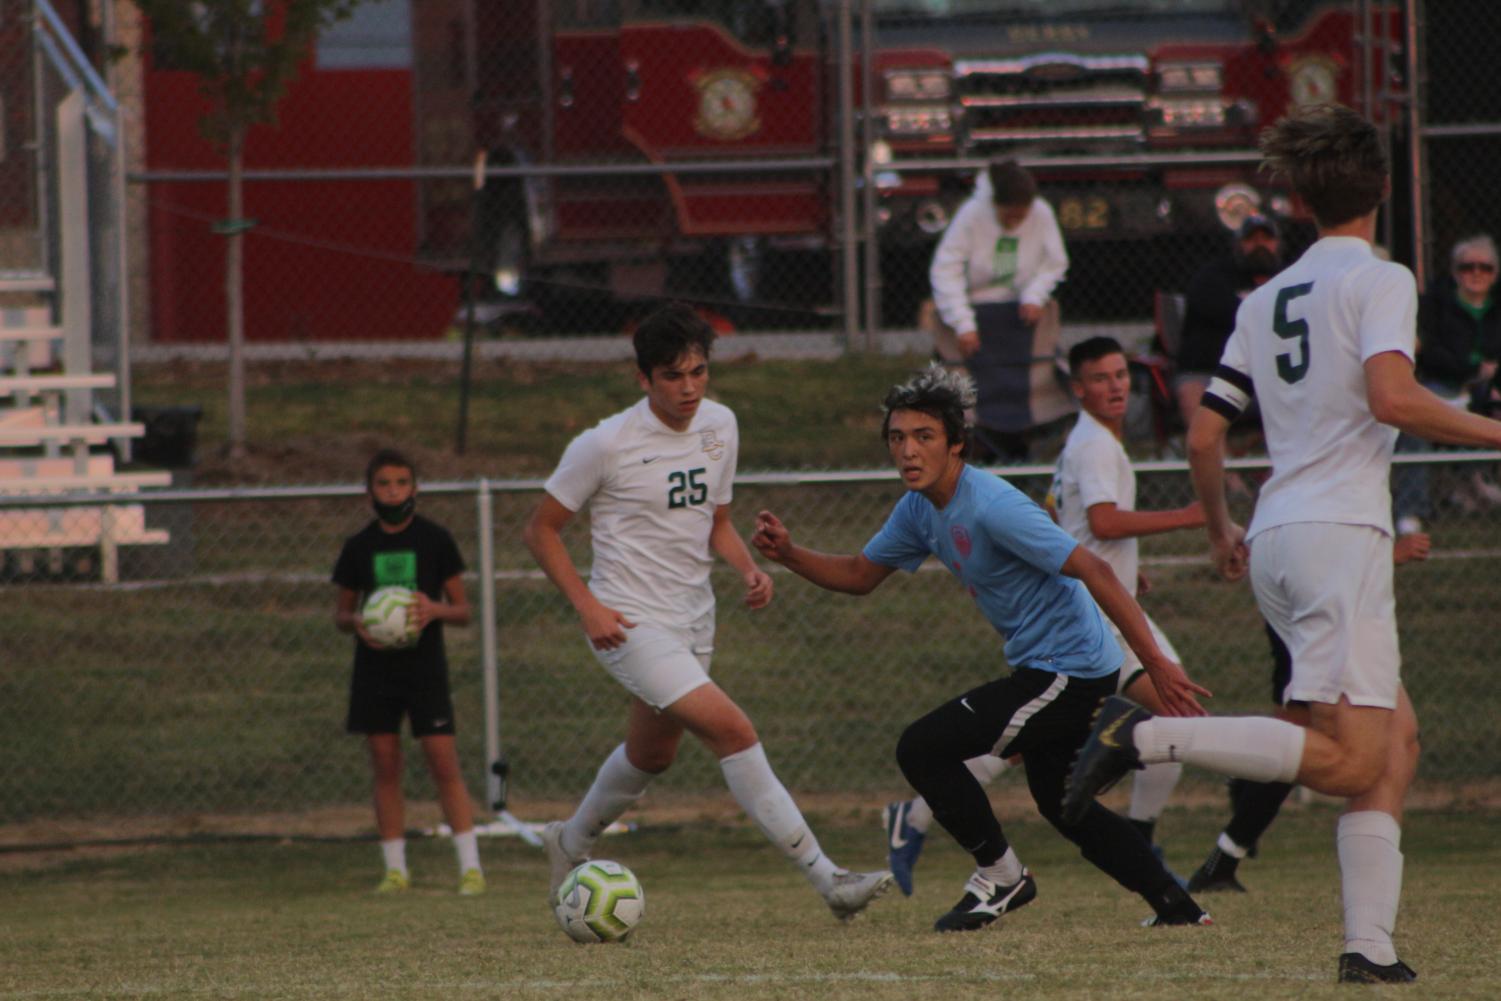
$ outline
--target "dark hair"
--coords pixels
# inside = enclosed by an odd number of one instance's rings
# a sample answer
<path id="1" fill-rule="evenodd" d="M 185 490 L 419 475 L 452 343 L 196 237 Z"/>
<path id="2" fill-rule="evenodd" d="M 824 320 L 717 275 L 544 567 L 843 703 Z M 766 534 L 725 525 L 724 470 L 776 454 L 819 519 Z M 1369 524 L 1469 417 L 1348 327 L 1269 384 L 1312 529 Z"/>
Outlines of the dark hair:
<path id="1" fill-rule="evenodd" d="M 683 303 L 671 303 L 656 310 L 640 322 L 632 338 L 638 370 L 649 378 L 655 366 L 669 365 L 690 351 L 697 350 L 708 360 L 715 335 L 711 327 L 694 309 Z"/>
<path id="2" fill-rule="evenodd" d="M 1069 350 L 1068 358 L 1070 376 L 1077 377 L 1080 369 L 1085 363 L 1097 360 L 1116 353 L 1124 354 L 1124 350 L 1116 339 L 1106 336 L 1094 336 L 1076 344 Z"/>
<path id="3" fill-rule="evenodd" d="M 382 468 L 395 467 L 403 468 L 411 472 L 414 482 L 417 478 L 416 467 L 403 453 L 392 448 L 382 448 L 373 455 L 366 467 L 365 479 L 367 490 L 373 482 L 374 475 Z"/>
<path id="4" fill-rule="evenodd" d="M 1374 126 L 1353 110 L 1336 104 L 1308 105 L 1281 119 L 1261 132 L 1260 141 L 1264 170 L 1287 178 L 1322 228 L 1338 226 L 1370 213 L 1383 201 L 1389 172 L 1389 164 Z"/>
<path id="5" fill-rule="evenodd" d="M 967 373 L 933 363 L 909 381 L 892 387 L 882 402 L 883 418 L 881 433 L 884 440 L 888 436 L 891 414 L 899 410 L 913 410 L 938 419 L 943 425 L 947 442 L 968 444 L 968 433 L 965 421 L 965 410 L 975 405 L 976 393 L 973 381 Z"/>
<path id="6" fill-rule="evenodd" d="M 1030 172 L 1013 160 L 1007 159 L 991 163 L 988 169 L 992 190 L 992 200 L 995 205 L 1005 206 L 1029 205 L 1037 195 L 1037 184 Z"/>

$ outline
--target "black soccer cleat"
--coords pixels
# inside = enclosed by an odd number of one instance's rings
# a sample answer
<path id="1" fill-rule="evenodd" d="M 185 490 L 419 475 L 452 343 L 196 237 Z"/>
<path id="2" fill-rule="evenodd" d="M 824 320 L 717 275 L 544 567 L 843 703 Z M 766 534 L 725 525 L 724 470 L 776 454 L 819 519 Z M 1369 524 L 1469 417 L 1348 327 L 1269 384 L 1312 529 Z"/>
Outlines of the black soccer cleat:
<path id="1" fill-rule="evenodd" d="M 1126 698 L 1113 695 L 1106 698 L 1098 711 L 1092 732 L 1077 754 L 1062 805 L 1061 818 L 1065 825 L 1072 826 L 1081 821 L 1091 802 L 1097 795 L 1107 790 L 1128 771 L 1145 767 L 1131 737 L 1137 724 L 1153 716 L 1150 712 Z"/>
<path id="2" fill-rule="evenodd" d="M 1000 886 L 974 873 L 966 883 L 964 895 L 954 908 L 937 919 L 933 928 L 939 932 L 971 931 L 983 928 L 996 921 L 1001 915 L 1019 908 L 1036 898 L 1036 883 L 1029 870 L 1024 867 L 1020 881 L 1008 886 Z"/>
<path id="3" fill-rule="evenodd" d="M 1343 983 L 1370 984 L 1385 984 L 1408 983 L 1416 981 L 1418 975 L 1400 959 L 1389 965 L 1378 965 L 1360 953 L 1346 952 L 1339 957 L 1338 982 Z"/>
<path id="4" fill-rule="evenodd" d="M 1236 870 L 1240 860 L 1223 852 L 1219 847 L 1214 847 L 1206 860 L 1193 874 L 1188 881 L 1187 887 L 1190 892 L 1247 892 L 1245 887 L 1236 879 Z"/>

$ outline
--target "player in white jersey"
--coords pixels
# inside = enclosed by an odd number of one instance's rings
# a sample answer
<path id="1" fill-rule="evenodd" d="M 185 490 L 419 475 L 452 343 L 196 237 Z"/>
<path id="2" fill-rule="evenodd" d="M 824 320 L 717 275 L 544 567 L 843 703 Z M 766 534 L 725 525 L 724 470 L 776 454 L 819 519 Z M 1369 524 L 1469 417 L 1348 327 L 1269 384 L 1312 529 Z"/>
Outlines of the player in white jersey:
<path id="1" fill-rule="evenodd" d="M 1093 337 L 1077 344 L 1069 352 L 1071 385 L 1082 409 L 1060 455 L 1046 506 L 1063 529 L 1087 549 L 1109 563 L 1119 581 L 1134 598 L 1144 579 L 1139 571 L 1138 540 L 1141 536 L 1203 526 L 1203 511 L 1198 502 L 1174 510 L 1136 511 L 1136 478 L 1121 440 L 1130 385 L 1129 367 L 1120 344 L 1110 337 Z M 886 805 L 885 812 L 889 865 L 902 892 L 911 895 L 913 884 L 912 871 L 924 845 L 933 812 L 920 796 Z M 1147 769 L 1135 778 L 1127 817 L 1151 844 L 1155 823 L 1180 778 L 1182 765 L 1165 761 Z M 1159 713 L 1163 709 L 1139 659 L 1107 618 L 1124 654 L 1117 690 Z M 1005 771 L 1009 762 L 990 754 L 965 762 L 976 779 L 985 786 Z M 1149 615 L 1146 620 L 1163 654 L 1177 663 L 1179 655 Z"/>
<path id="2" fill-rule="evenodd" d="M 1387 162 L 1374 127 L 1346 107 L 1319 105 L 1300 109 L 1262 133 L 1266 166 L 1287 177 L 1315 218 L 1320 238 L 1301 259 L 1245 299 L 1219 369 L 1189 427 L 1190 460 L 1217 566 L 1229 580 L 1249 574 L 1263 614 L 1293 654 L 1287 713 L 1304 725 L 1271 718 L 1158 718 L 1118 696 L 1107 700 L 1074 768 L 1064 808 L 1066 817 L 1129 769 L 1164 760 L 1182 761 L 1254 781 L 1295 782 L 1349 801 L 1336 830 L 1344 909 L 1344 943 L 1337 979 L 1357 983 L 1408 982 L 1417 976 L 1396 954 L 1392 938 L 1401 890 L 1400 818 L 1418 755 L 1416 716 L 1400 679 L 1392 581 L 1389 467 L 1397 430 L 1444 443 L 1501 448 L 1501 424 L 1455 409 L 1416 383 L 1413 371 L 1416 301 L 1414 277 L 1403 266 L 1378 260 L 1371 250 L 1378 207 L 1390 190 Z M 1272 466 L 1248 533 L 1231 520 L 1225 500 L 1222 443 L 1230 421 L 1255 394 L 1259 402 Z"/>
<path id="3" fill-rule="evenodd" d="M 730 505 L 738 452 L 738 431 L 733 411 L 705 398 L 712 330 L 690 307 L 672 304 L 642 321 L 633 337 L 642 401 L 581 434 L 568 446 L 525 532 L 526 544 L 546 574 L 573 605 L 596 658 L 632 695 L 626 740 L 609 755 L 570 820 L 548 824 L 541 834 L 551 867 L 550 892 L 554 894 L 570 869 L 588 858 L 598 836 L 642 795 L 652 779 L 672 765 L 685 730 L 696 736 L 719 761 L 730 791 L 763 833 L 795 863 L 841 921 L 854 917 L 890 885 L 889 872 L 852 873 L 838 867 L 823 852 L 791 797 L 771 769 L 750 719 L 708 676 L 714 633 L 714 596 L 708 576 L 715 553 L 740 572 L 751 609 L 766 607 L 773 595 L 772 580 L 758 567 L 731 520 Z M 578 573 L 561 539 L 562 528 L 586 505 L 590 505 L 593 569 L 587 585 Z"/>

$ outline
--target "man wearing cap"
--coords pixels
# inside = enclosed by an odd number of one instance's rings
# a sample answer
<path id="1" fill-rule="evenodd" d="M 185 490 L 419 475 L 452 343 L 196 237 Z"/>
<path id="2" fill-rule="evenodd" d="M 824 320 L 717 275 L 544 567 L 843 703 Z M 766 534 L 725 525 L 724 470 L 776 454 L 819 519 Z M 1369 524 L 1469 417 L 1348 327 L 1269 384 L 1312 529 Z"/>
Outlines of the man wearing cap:
<path id="1" fill-rule="evenodd" d="M 1176 360 L 1175 392 L 1185 427 L 1198 407 L 1204 390 L 1218 365 L 1225 345 L 1234 327 L 1237 310 L 1248 293 L 1268 280 L 1282 268 L 1280 235 L 1275 222 L 1267 216 L 1252 214 L 1238 227 L 1232 252 L 1207 264 L 1194 275 L 1187 288 L 1181 343 Z"/>

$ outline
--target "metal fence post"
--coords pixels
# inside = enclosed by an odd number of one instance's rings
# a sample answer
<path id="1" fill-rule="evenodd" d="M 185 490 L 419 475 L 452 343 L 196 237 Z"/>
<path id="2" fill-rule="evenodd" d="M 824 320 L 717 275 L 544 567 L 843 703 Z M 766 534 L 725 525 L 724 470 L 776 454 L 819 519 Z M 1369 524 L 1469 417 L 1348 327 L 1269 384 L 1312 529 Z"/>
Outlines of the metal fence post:
<path id="1" fill-rule="evenodd" d="M 495 594 L 495 573 L 493 503 L 489 480 L 481 478 L 476 496 L 477 512 L 477 548 L 479 556 L 479 605 L 481 648 L 481 666 L 484 690 L 486 767 L 486 805 L 493 810 L 504 810 L 507 792 L 501 751 L 499 728 L 499 704 Z"/>
<path id="2" fill-rule="evenodd" d="M 854 103 L 853 98 L 852 19 L 851 0 L 840 0 L 838 11 L 838 53 L 837 57 L 838 89 L 840 219 L 839 226 L 841 248 L 840 295 L 843 311 L 843 329 L 846 351 L 854 347 L 859 321 L 860 299 L 858 292 L 859 268 L 856 224 Z"/>

